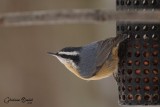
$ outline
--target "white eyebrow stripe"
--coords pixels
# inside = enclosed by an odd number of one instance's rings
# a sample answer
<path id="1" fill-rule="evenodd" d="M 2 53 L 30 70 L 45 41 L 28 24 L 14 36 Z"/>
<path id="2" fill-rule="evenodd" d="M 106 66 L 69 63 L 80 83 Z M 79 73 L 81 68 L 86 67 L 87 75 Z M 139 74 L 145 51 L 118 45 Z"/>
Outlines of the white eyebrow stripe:
<path id="1" fill-rule="evenodd" d="M 77 51 L 69 52 L 65 52 L 61 51 L 63 52 L 58 52 L 58 54 L 60 54 L 64 55 L 62 54 L 67 55 L 71 55 L 75 56 L 79 54 Z"/>

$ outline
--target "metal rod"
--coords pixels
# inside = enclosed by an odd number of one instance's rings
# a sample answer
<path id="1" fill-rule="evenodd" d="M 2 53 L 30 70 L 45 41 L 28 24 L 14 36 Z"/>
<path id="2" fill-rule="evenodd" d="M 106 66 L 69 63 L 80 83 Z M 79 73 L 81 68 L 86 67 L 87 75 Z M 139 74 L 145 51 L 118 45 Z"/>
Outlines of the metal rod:
<path id="1" fill-rule="evenodd" d="M 149 10 L 143 11 L 109 11 L 101 9 L 75 9 L 71 10 L 52 10 L 40 11 L 22 12 L 10 13 L 0 14 L 0 26 L 28 26 L 35 25 L 54 24 L 63 24 L 82 23 L 96 23 L 108 21 L 123 21 L 138 22 L 159 23 L 160 21 L 160 11 L 147 11 Z"/>

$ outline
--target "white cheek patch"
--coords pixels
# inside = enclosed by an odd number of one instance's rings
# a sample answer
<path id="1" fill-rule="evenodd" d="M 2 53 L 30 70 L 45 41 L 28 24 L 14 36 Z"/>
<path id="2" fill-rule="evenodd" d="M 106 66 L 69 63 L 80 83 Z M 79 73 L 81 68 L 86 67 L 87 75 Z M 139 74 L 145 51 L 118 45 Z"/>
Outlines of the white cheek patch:
<path id="1" fill-rule="evenodd" d="M 65 65 L 67 63 L 71 65 L 73 65 L 71 66 L 77 69 L 78 68 L 74 63 L 72 60 L 66 59 L 56 56 L 59 61 L 63 64 Z"/>
<path id="2" fill-rule="evenodd" d="M 77 51 L 69 52 L 65 52 L 61 51 L 63 52 L 58 52 L 58 54 L 65 55 L 70 55 L 75 56 L 79 54 Z"/>
<path id="3" fill-rule="evenodd" d="M 66 61 L 66 60 L 60 57 L 56 56 L 54 57 L 58 57 L 57 58 L 60 62 L 64 64 Z"/>

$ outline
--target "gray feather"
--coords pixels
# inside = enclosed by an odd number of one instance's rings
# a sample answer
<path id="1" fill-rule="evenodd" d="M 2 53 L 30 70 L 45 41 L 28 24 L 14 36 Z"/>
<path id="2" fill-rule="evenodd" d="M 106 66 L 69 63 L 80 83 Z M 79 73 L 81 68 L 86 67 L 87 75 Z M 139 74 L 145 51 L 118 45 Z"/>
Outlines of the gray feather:
<path id="1" fill-rule="evenodd" d="M 79 72 L 82 77 L 87 78 L 92 77 L 101 67 L 106 61 L 107 60 L 110 58 L 111 52 L 113 48 L 113 47 L 118 46 L 116 45 L 123 41 L 127 38 L 127 35 L 119 35 L 116 37 L 108 38 L 108 39 L 95 42 L 94 42 L 83 47 L 81 51 L 80 58 L 81 60 L 79 66 Z"/>
<path id="2" fill-rule="evenodd" d="M 92 76 L 96 69 L 96 57 L 95 57 L 97 54 L 98 45 L 95 41 L 94 43 L 89 44 L 83 47 L 81 51 L 80 57 L 79 70 L 78 70 L 81 76 L 85 78 L 88 78 Z"/>
<path id="3" fill-rule="evenodd" d="M 97 57 L 96 64 L 98 68 L 103 65 L 105 61 L 109 58 L 110 58 L 109 55 L 110 57 L 113 47 L 117 46 L 118 44 L 126 39 L 127 39 L 128 36 L 126 35 L 118 35 L 118 36 L 106 39 L 107 40 L 103 40 L 98 42 L 98 46 Z"/>

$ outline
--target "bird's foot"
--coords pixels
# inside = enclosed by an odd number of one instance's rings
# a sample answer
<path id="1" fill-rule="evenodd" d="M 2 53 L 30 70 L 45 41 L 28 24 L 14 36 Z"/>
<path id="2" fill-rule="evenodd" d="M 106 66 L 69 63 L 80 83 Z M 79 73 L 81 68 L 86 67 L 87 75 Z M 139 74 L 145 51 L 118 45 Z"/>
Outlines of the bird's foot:
<path id="1" fill-rule="evenodd" d="M 117 83 L 118 81 L 118 74 L 117 73 L 113 73 L 113 76 L 116 81 Z"/>

